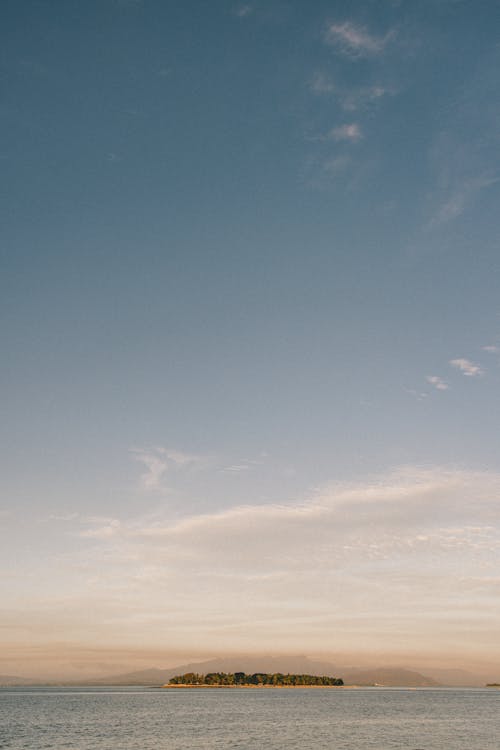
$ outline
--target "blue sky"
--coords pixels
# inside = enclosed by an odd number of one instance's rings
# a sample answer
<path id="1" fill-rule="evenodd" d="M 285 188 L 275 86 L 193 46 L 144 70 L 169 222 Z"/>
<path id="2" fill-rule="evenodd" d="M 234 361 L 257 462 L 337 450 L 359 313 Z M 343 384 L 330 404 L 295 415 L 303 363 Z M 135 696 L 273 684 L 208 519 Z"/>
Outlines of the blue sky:
<path id="1" fill-rule="evenodd" d="M 162 659 L 232 650 L 292 651 L 417 659 L 456 639 L 456 651 L 481 661 L 472 644 L 498 626 L 498 538 L 500 331 L 498 223 L 500 21 L 497 3 L 438 0 L 431 2 L 157 2 L 150 0 L 7 2 L 2 7 L 2 395 L 2 566 L 11 628 L 5 639 L 14 658 L 1 671 L 45 669 L 30 656 L 33 645 L 61 670 L 77 670 L 67 653 L 97 670 L 85 648 L 109 653 L 117 639 L 107 631 L 111 621 L 123 649 L 110 666 Z M 289 554 L 270 559 L 258 552 L 239 565 L 240 548 L 255 549 L 272 529 L 277 546 L 314 545 L 313 525 L 287 524 L 298 508 L 314 519 L 319 496 L 329 509 L 325 522 L 331 533 L 313 570 Z M 375 583 L 383 575 L 392 622 L 371 642 L 365 622 L 377 612 Z M 245 588 L 260 613 L 244 611 L 254 626 L 243 639 L 230 605 Z M 394 646 L 394 629 L 407 633 L 400 598 L 414 597 L 412 645 Z M 428 602 L 421 571 L 437 559 L 447 574 Z M 458 581 L 465 587 L 449 607 L 456 617 L 445 634 L 440 619 L 442 596 Z M 191 572 L 177 566 L 171 534 L 183 537 Z M 375 492 L 381 521 L 367 524 L 362 500 Z M 398 510 L 385 501 L 394 494 L 412 508 L 403 534 Z M 349 549 L 380 550 L 360 573 Z M 345 528 L 337 510 L 346 487 L 354 494 Z M 344 629 L 335 619 L 338 602 L 353 621 Z M 189 626 L 194 613 L 212 625 L 203 633 Z M 176 600 L 175 617 L 158 606 L 158 598 Z M 332 548 L 346 548 L 346 555 L 329 570 Z M 199 532 L 208 546 L 202 559 L 194 555 Z M 281 617 L 294 637 L 283 645 Z M 85 634 L 79 629 L 83 611 L 91 610 Z M 434 499 L 433 513 L 422 495 L 423 484 Z M 210 537 L 225 559 L 212 559 Z M 146 632 L 155 654 L 141 651 Z M 422 536 L 433 550 L 414 547 Z M 479 601 L 485 617 L 476 622 Z"/>

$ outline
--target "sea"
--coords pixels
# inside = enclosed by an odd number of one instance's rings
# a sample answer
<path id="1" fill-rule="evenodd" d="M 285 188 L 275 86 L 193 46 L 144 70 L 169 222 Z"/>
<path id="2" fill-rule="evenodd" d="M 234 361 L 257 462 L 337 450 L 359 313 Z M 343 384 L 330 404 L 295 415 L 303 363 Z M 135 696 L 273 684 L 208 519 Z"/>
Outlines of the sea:
<path id="1" fill-rule="evenodd" d="M 341 750 L 500 750 L 500 691 L 495 689 L 396 688 L 322 689 L 205 689 L 165 690 L 152 688 L 78 687 L 0 688 L 0 749 L 5 750 L 169 750 L 203 749 L 314 750 L 320 749 Z"/>

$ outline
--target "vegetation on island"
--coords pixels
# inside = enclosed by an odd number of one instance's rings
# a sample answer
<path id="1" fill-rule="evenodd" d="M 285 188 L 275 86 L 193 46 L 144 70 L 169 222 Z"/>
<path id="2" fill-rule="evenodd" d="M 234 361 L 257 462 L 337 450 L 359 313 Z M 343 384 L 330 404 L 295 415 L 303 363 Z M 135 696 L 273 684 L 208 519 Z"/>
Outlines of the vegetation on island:
<path id="1" fill-rule="evenodd" d="M 247 674 L 243 672 L 230 673 L 214 672 L 205 675 L 192 672 L 172 677 L 169 681 L 169 685 L 231 686 L 340 686 L 344 684 L 342 678 L 299 674 L 263 673 Z"/>
<path id="2" fill-rule="evenodd" d="M 489 683 L 485 686 L 488 687 L 493 687 L 498 688 L 500 687 L 500 683 L 496 683 L 496 682 L 494 683 Z"/>

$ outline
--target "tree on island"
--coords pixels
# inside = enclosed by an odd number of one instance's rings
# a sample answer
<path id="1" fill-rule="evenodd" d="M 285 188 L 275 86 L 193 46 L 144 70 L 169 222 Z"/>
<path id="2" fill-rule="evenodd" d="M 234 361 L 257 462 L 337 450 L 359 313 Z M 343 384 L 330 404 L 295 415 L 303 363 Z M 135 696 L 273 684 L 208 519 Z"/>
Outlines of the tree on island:
<path id="1" fill-rule="evenodd" d="M 265 673 L 246 674 L 242 672 L 230 673 L 218 672 L 213 672 L 205 675 L 196 673 L 188 673 L 172 677 L 169 682 L 170 685 L 193 685 L 216 686 L 261 686 L 340 686 L 344 684 L 342 678 L 299 674 Z"/>

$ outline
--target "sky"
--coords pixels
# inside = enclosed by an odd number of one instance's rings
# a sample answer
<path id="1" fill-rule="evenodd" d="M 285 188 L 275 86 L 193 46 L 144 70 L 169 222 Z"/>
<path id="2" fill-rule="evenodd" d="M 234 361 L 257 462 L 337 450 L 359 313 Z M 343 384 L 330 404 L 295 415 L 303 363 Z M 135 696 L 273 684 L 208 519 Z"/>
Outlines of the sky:
<path id="1" fill-rule="evenodd" d="M 500 400 L 499 198 L 500 194 L 500 11 L 494 0 L 391 0 L 317 1 L 3 0 L 1 12 L 1 367 L 0 576 L 2 595 L 0 674 L 84 676 L 236 653 L 322 655 L 344 664 L 431 664 L 481 669 L 500 679 Z"/>

